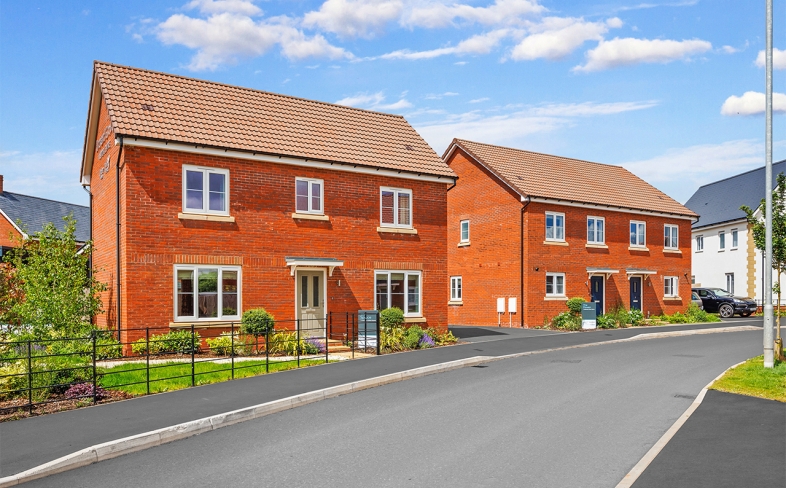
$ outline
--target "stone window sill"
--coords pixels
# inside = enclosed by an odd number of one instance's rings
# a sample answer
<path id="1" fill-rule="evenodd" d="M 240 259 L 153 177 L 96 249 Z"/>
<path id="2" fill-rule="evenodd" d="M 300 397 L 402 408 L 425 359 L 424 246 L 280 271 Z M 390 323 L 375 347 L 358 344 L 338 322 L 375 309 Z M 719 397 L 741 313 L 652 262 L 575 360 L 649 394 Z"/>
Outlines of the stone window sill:
<path id="1" fill-rule="evenodd" d="M 424 323 L 427 321 L 426 318 L 422 317 L 405 317 L 404 319 L 404 323 Z"/>
<path id="2" fill-rule="evenodd" d="M 629 246 L 628 249 L 630 251 L 636 251 L 645 252 L 649 252 L 649 249 L 646 247 Z"/>
<path id="3" fill-rule="evenodd" d="M 547 296 L 543 299 L 546 301 L 567 301 L 569 297 L 565 296 Z"/>
<path id="4" fill-rule="evenodd" d="M 292 218 L 294 219 L 305 220 L 326 221 L 330 220 L 328 216 L 320 214 L 310 214 L 296 213 L 292 213 Z"/>
<path id="5" fill-rule="evenodd" d="M 604 249 L 608 249 L 608 246 L 604 244 L 588 243 L 584 245 L 587 248 L 593 248 Z"/>
<path id="6" fill-rule="evenodd" d="M 665 249 L 663 250 L 664 254 L 682 254 L 682 251 L 678 249 Z"/>
<path id="7" fill-rule="evenodd" d="M 417 230 L 413 228 L 402 228 L 382 227 L 378 227 L 376 232 L 383 233 L 406 234 L 418 234 Z"/>
<path id="8" fill-rule="evenodd" d="M 664 297 L 664 301 L 682 301 L 682 298 L 680 297 Z"/>
<path id="9" fill-rule="evenodd" d="M 449 307 L 451 305 L 463 305 L 463 301 L 449 301 L 448 303 Z"/>
<path id="10" fill-rule="evenodd" d="M 569 244 L 565 241 L 555 241 L 545 240 L 544 239 L 543 244 L 547 245 L 564 246 L 568 246 Z"/>
<path id="11" fill-rule="evenodd" d="M 468 241 L 466 242 L 461 242 L 456 246 L 459 247 L 465 247 L 470 246 L 470 242 Z"/>
<path id="12" fill-rule="evenodd" d="M 180 212 L 182 213 L 178 213 L 178 218 L 182 220 L 212 221 L 221 222 L 235 222 L 235 218 L 232 216 L 226 216 L 206 214 L 198 214 L 184 213 Z"/>

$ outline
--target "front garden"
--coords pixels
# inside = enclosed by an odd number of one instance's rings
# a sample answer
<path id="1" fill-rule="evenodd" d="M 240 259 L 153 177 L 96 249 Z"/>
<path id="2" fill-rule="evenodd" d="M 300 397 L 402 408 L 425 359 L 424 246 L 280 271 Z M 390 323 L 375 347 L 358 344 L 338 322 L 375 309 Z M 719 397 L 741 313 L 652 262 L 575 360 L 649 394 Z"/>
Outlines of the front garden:
<path id="1" fill-rule="evenodd" d="M 602 329 L 611 329 L 632 327 L 677 324 L 720 322 L 718 317 L 702 310 L 694 304 L 690 304 L 684 312 L 676 312 L 670 315 L 660 315 L 645 317 L 641 310 L 629 310 L 618 304 L 605 313 L 596 318 L 597 328 Z M 579 296 L 566 301 L 566 310 L 553 317 L 545 317 L 542 328 L 547 329 L 567 331 L 582 331 L 581 306 L 587 301 Z"/>

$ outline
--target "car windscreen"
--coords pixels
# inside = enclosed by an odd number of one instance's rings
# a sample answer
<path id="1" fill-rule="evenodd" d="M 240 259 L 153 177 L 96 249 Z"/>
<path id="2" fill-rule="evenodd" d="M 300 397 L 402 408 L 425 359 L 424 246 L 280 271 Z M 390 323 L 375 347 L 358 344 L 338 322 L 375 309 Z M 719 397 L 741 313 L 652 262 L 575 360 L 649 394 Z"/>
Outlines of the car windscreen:
<path id="1" fill-rule="evenodd" d="M 721 289 L 711 289 L 711 290 L 716 296 L 721 297 L 730 297 L 733 295 L 731 294 L 725 290 Z"/>

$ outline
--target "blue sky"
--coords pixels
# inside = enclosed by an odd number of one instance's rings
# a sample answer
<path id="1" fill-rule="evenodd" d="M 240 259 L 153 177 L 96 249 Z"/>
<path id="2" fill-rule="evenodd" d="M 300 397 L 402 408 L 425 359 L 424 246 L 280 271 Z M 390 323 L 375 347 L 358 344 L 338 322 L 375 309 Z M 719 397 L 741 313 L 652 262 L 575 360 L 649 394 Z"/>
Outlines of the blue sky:
<path id="1" fill-rule="evenodd" d="M 87 196 L 78 185 L 93 59 L 404 115 L 440 155 L 455 137 L 625 166 L 682 203 L 687 200 L 699 185 L 764 165 L 763 70 L 760 53 L 764 48 L 764 0 L 749 3 L 731 0 L 612 0 L 584 1 L 528 0 L 171 0 L 120 2 L 5 0 L 0 3 L 0 169 L 7 190 L 86 205 Z M 775 51 L 775 159 L 786 157 L 783 123 L 786 106 L 786 51 Z M 775 0 L 775 47 L 785 49 L 786 0 Z"/>

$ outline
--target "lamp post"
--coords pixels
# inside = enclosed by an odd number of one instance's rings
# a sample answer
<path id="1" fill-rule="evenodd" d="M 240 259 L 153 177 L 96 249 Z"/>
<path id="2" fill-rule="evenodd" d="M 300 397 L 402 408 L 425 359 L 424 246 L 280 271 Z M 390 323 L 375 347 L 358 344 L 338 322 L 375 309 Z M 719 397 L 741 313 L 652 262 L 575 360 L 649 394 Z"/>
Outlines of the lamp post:
<path id="1" fill-rule="evenodd" d="M 764 359 L 764 368 L 774 368 L 774 344 L 773 321 L 772 286 L 772 161 L 772 74 L 773 4 L 772 0 L 766 0 L 766 45 L 765 56 L 766 60 L 765 81 L 766 88 L 765 99 L 765 203 L 766 210 L 765 219 L 765 280 L 764 295 L 765 301 L 763 310 L 764 314 L 764 332 L 763 337 Z"/>

